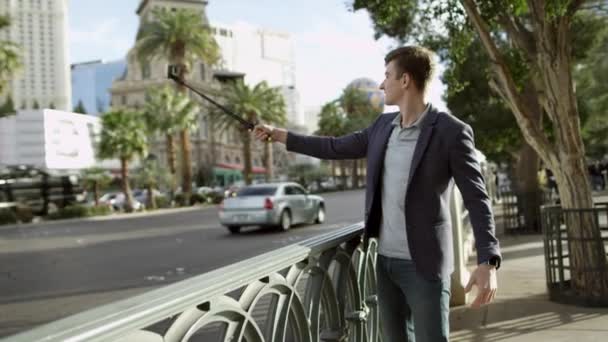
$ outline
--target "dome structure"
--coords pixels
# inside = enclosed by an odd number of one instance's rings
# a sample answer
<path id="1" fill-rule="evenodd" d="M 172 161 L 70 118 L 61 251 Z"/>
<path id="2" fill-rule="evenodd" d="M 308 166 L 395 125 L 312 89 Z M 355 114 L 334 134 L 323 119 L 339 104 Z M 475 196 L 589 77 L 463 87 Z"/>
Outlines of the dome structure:
<path id="1" fill-rule="evenodd" d="M 380 89 L 378 84 L 374 80 L 367 78 L 358 78 L 348 83 L 347 89 L 356 89 L 364 93 L 370 103 L 378 112 L 382 112 L 384 108 L 384 92 Z"/>

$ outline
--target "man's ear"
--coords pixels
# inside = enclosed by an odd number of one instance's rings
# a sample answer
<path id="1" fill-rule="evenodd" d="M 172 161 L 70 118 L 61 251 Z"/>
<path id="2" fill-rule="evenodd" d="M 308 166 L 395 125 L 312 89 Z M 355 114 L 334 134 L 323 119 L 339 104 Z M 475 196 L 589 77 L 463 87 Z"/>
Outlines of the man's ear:
<path id="1" fill-rule="evenodd" d="M 405 72 L 404 72 L 401 77 L 402 88 L 407 89 L 410 87 L 411 83 L 411 77 L 409 73 Z"/>

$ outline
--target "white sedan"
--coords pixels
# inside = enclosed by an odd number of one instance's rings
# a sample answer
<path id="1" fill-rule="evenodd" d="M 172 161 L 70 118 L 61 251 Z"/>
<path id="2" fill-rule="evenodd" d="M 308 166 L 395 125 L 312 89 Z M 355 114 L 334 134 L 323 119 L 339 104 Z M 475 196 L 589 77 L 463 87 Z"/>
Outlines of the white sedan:
<path id="1" fill-rule="evenodd" d="M 231 233 L 238 233 L 243 226 L 272 226 L 284 231 L 288 230 L 292 225 L 300 223 L 323 223 L 325 219 L 325 207 L 324 200 L 321 196 L 311 195 L 298 183 L 285 182 L 279 183 L 257 184 L 241 188 L 232 196 L 224 199 L 219 208 L 219 217 L 220 223 L 229 229 Z"/>

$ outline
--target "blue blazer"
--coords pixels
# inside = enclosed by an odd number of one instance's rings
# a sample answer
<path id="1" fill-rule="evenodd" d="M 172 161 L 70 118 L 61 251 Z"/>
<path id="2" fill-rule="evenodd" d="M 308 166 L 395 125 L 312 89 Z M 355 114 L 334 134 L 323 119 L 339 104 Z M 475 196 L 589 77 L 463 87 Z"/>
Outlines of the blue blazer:
<path id="1" fill-rule="evenodd" d="M 451 185 L 454 180 L 462 195 L 474 232 L 478 263 L 486 261 L 493 257 L 501 258 L 491 206 L 475 150 L 473 132 L 471 127 L 449 114 L 442 112 L 431 106 L 420 126 L 421 130 L 414 153 L 409 176 L 409 185 L 405 195 L 406 207 L 405 211 L 409 249 L 417 270 L 421 275 L 430 280 L 444 279 L 452 273 L 454 268 L 453 245 L 450 209 L 449 202 Z M 286 144 L 287 150 L 323 159 L 352 159 L 367 158 L 366 194 L 365 199 L 365 237 L 378 237 L 382 212 L 381 203 L 382 177 L 386 147 L 393 128 L 391 122 L 400 112 L 381 114 L 368 128 L 340 137 L 306 136 L 288 132 Z"/>

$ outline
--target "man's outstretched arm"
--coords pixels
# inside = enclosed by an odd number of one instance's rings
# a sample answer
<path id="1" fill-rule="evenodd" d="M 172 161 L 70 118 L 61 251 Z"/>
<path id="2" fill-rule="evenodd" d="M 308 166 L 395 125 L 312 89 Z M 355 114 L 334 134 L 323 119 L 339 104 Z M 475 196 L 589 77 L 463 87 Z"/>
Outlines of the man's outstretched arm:
<path id="1" fill-rule="evenodd" d="M 276 141 L 286 145 L 287 150 L 315 157 L 321 159 L 332 159 L 336 160 L 343 159 L 353 159 L 364 158 L 366 155 L 370 130 L 373 125 L 361 131 L 339 137 L 309 136 L 302 135 L 268 125 L 260 124 L 255 127 L 254 132 L 255 138 L 262 141 L 266 141 L 269 137 L 272 141 Z"/>

